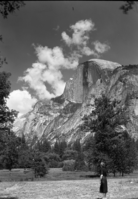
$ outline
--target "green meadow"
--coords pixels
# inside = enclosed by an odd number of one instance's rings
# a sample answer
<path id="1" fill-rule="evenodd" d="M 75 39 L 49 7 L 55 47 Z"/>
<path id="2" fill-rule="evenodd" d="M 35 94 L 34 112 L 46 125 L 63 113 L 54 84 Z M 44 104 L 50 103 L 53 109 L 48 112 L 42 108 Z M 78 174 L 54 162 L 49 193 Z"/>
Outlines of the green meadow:
<path id="1" fill-rule="evenodd" d="M 7 170 L 0 170 L 0 199 L 5 199 L 3 198 L 12 199 L 96 199 L 101 198 L 101 194 L 99 192 L 99 184 L 100 182 L 98 177 L 93 177 L 93 172 L 66 172 L 59 168 L 49 170 L 49 173 L 43 178 L 34 178 L 33 172 L 31 170 L 17 169 L 13 169 L 11 172 Z M 108 190 L 107 199 L 138 199 L 138 171 L 136 171 L 130 175 L 126 175 L 122 177 L 118 175 L 117 177 L 109 176 L 108 179 Z"/>

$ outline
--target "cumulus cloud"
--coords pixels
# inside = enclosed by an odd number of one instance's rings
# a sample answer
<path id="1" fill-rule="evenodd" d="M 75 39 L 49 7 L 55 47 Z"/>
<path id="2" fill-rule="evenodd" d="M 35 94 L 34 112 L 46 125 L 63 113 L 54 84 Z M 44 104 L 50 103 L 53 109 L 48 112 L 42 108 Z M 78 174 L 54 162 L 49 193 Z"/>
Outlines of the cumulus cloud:
<path id="1" fill-rule="evenodd" d="M 48 92 L 42 78 L 43 71 L 46 70 L 46 65 L 41 63 L 34 63 L 31 68 L 29 68 L 25 71 L 25 75 L 23 77 L 19 77 L 19 80 L 22 80 L 28 83 L 29 87 L 36 91 L 37 97 L 38 95 L 40 99 L 43 99 L 46 98 L 48 99 L 55 96 L 52 93 Z"/>
<path id="2" fill-rule="evenodd" d="M 81 20 L 79 21 L 73 25 L 70 26 L 71 31 L 73 31 L 72 37 L 68 36 L 66 32 L 62 32 L 61 36 L 66 45 L 70 47 L 72 46 L 76 47 L 78 53 L 76 54 L 80 55 L 84 55 L 88 56 L 92 55 L 97 57 L 99 55 L 96 52 L 89 47 L 88 46 L 88 42 L 90 38 L 89 33 L 92 31 L 96 30 L 95 28 L 95 24 L 91 21 L 93 20 Z"/>
<path id="3" fill-rule="evenodd" d="M 97 55 L 94 50 L 90 49 L 88 46 L 84 46 L 81 50 L 82 54 L 83 54 L 87 56 L 93 55 L 97 57 L 98 57 L 98 53 Z"/>
<path id="4" fill-rule="evenodd" d="M 102 43 L 99 41 L 95 41 L 92 43 L 94 46 L 93 50 L 89 45 L 90 35 L 91 32 L 96 30 L 94 22 L 90 19 L 88 20 L 81 20 L 77 22 L 73 25 L 70 26 L 70 30 L 73 31 L 71 38 L 64 30 L 61 35 L 63 40 L 68 47 L 71 47 L 76 48 L 72 53 L 76 55 L 78 58 L 84 56 L 82 55 L 88 56 L 92 55 L 97 58 L 100 57 L 100 54 L 104 53 L 110 49 L 110 46 L 104 43 Z"/>
<path id="5" fill-rule="evenodd" d="M 94 26 L 96 25 L 90 20 L 81 20 L 79 21 L 74 25 L 71 25 L 70 28 L 73 32 L 72 37 L 72 38 L 68 36 L 66 32 L 63 32 L 62 34 L 62 38 L 68 46 L 73 45 L 71 44 L 78 45 L 82 45 L 86 46 L 88 39 L 89 41 L 89 37 L 88 33 L 93 30 L 95 30 Z"/>
<path id="6" fill-rule="evenodd" d="M 100 54 L 105 52 L 109 50 L 110 48 L 110 46 L 104 43 L 98 42 L 100 41 L 97 41 L 93 42 L 95 50 L 98 52 L 96 53 L 100 53 Z"/>
<path id="7" fill-rule="evenodd" d="M 49 99 L 57 96 L 63 93 L 65 87 L 65 83 L 63 79 L 62 73 L 62 69 L 76 69 L 79 63 L 79 60 L 83 55 L 88 56 L 93 55 L 91 56 L 97 57 L 101 54 L 105 52 L 111 48 L 107 44 L 103 44 L 98 41 L 93 42 L 94 47 L 92 48 L 90 41 L 89 43 L 90 37 L 90 32 L 96 30 L 93 21 L 89 19 L 90 20 L 81 20 L 70 26 L 70 30 L 73 32 L 71 38 L 65 31 L 61 33 L 62 40 L 68 48 L 68 55 L 66 55 L 62 47 L 58 46 L 51 48 L 47 46 L 43 46 L 39 45 L 37 46 L 33 45 L 35 49 L 35 53 L 37 57 L 37 61 L 29 68 L 25 71 L 23 76 L 18 79 L 27 83 L 29 87 L 35 91 L 39 99 Z"/>
<path id="8" fill-rule="evenodd" d="M 15 90 L 11 92 L 8 99 L 7 100 L 7 106 L 11 109 L 13 109 L 19 112 L 19 115 L 17 116 L 22 116 L 20 115 L 25 114 L 32 109 L 32 107 L 37 101 L 37 99 L 31 96 L 31 95 L 28 91 L 24 90 Z"/>
<path id="9" fill-rule="evenodd" d="M 62 38 L 69 47 L 72 43 L 72 39 L 65 33 L 67 32 L 62 32 L 61 36 L 62 34 Z"/>
<path id="10" fill-rule="evenodd" d="M 78 63 L 78 59 L 71 55 L 72 56 L 65 57 L 64 52 L 63 54 L 63 50 L 62 48 L 57 46 L 52 49 L 47 47 L 48 46 L 42 47 L 44 46 L 37 46 L 39 47 L 35 47 L 36 54 L 38 58 L 38 60 L 41 64 L 42 63 L 46 64 L 49 69 L 52 70 L 57 70 L 65 68 L 68 69 L 72 69 L 76 68 Z"/>
<path id="11" fill-rule="evenodd" d="M 54 49 L 48 48 L 46 45 L 45 47 L 41 46 L 35 46 L 35 50 L 38 61 L 37 63 L 32 64 L 32 67 L 27 69 L 25 72 L 23 77 L 19 77 L 19 80 L 27 82 L 32 89 L 36 91 L 37 96 L 41 99 L 49 99 L 56 96 L 60 95 L 64 92 L 65 83 L 62 78 L 63 78 L 62 74 L 60 70 L 63 69 L 74 69 L 77 67 L 78 63 L 78 58 L 74 56 L 66 57 L 65 56 L 63 52 L 62 48 L 58 47 L 59 46 L 52 48 Z M 48 90 L 45 83 L 48 83 L 51 87 L 51 92 Z"/>

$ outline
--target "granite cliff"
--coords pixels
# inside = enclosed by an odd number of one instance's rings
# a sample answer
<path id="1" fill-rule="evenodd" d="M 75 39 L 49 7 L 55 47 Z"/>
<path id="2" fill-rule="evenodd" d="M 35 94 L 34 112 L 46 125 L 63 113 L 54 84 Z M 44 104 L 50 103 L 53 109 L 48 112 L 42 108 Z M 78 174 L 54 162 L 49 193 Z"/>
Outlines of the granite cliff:
<path id="1" fill-rule="evenodd" d="M 126 127 L 131 135 L 134 137 L 138 137 L 138 132 L 137 134 L 138 126 L 138 66 L 121 66 L 120 64 L 104 60 L 98 59 L 92 59 L 88 61 L 79 65 L 75 72 L 73 77 L 67 82 L 63 94 L 55 98 L 53 98 L 49 101 L 38 101 L 30 112 L 15 121 L 14 127 L 14 131 L 19 135 L 24 134 L 27 140 L 31 142 L 33 140 L 37 139 L 41 140 L 46 138 L 53 142 L 58 138 L 60 139 L 64 139 L 68 142 L 73 142 L 75 139 L 80 138 L 82 142 L 91 133 L 87 132 L 81 132 L 78 127 L 82 122 L 82 117 L 86 114 L 90 113 L 91 109 L 87 104 L 93 104 L 95 98 L 101 95 L 102 91 L 110 98 L 115 98 L 121 100 L 121 104 L 127 103 L 130 120 Z"/>

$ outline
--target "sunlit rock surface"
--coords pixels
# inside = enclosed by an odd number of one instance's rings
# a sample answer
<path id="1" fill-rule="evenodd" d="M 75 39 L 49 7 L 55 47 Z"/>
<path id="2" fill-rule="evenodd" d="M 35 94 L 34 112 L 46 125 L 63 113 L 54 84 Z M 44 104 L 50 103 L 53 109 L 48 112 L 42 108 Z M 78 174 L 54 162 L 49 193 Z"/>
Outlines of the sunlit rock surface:
<path id="1" fill-rule="evenodd" d="M 34 107 L 32 111 L 18 119 L 15 123 L 14 129 L 18 135 L 24 134 L 26 138 L 31 142 L 34 138 L 41 140 L 46 138 L 53 142 L 58 138 L 60 139 L 64 139 L 68 142 L 72 142 L 78 138 L 83 142 L 88 135 L 89 137 L 90 132 L 81 132 L 78 127 L 82 122 L 82 118 L 85 114 L 89 114 L 92 108 L 89 104 L 93 104 L 95 98 L 99 97 L 101 93 L 105 93 L 109 98 L 113 99 L 115 98 L 121 101 L 122 105 L 126 103 L 128 108 L 128 112 L 130 120 L 126 127 L 131 135 L 137 138 L 138 136 L 138 66 L 121 66 L 120 64 L 109 61 L 98 59 L 92 59 L 88 61 L 79 65 L 75 72 L 73 77 L 67 82 L 63 93 L 61 96 L 54 98 L 49 101 L 38 101 Z"/>
<path id="2" fill-rule="evenodd" d="M 86 99 L 89 91 L 90 91 L 91 87 L 96 85 L 97 81 L 97 80 L 101 79 L 102 82 L 107 84 L 110 79 L 111 74 L 114 69 L 120 65 L 120 64 L 108 61 L 97 59 L 92 59 L 88 61 L 79 65 L 72 79 L 69 80 L 66 84 L 66 86 L 63 94 L 65 98 L 73 102 L 83 103 Z"/>
<path id="3" fill-rule="evenodd" d="M 113 74 L 110 81 L 109 87 L 108 87 L 106 92 L 109 97 L 111 98 L 115 98 L 121 101 L 122 105 L 125 104 L 126 104 L 128 108 L 128 112 L 130 120 L 127 125 L 126 128 L 127 126 L 128 131 L 133 137 L 138 138 L 138 65 L 130 65 L 128 66 L 123 66 L 116 69 Z"/>

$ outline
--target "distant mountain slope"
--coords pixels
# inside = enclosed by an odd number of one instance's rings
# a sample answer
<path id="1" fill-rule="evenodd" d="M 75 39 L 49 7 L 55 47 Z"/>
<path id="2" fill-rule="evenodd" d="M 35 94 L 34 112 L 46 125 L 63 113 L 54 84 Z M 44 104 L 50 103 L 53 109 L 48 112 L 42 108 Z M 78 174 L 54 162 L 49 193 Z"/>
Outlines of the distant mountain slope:
<path id="1" fill-rule="evenodd" d="M 108 97 L 113 99 L 115 98 L 121 100 L 121 103 L 127 103 L 130 121 L 127 125 L 128 130 L 132 136 L 138 137 L 138 71 L 138 66 L 121 66 L 120 64 L 109 61 L 98 59 L 92 59 L 88 61 L 79 65 L 75 72 L 73 77 L 66 83 L 66 86 L 62 95 L 45 102 L 39 101 L 37 102 L 32 111 L 18 119 L 15 123 L 14 129 L 18 135 L 23 133 L 28 141 L 32 141 L 35 137 L 40 140 L 46 138 L 54 142 L 57 138 L 64 139 L 68 142 L 72 142 L 79 137 L 83 142 L 90 132 L 81 132 L 78 127 L 82 122 L 82 118 L 85 114 L 89 114 L 91 110 L 89 104 L 93 104 L 95 98 L 101 95 L 103 91 Z"/>

